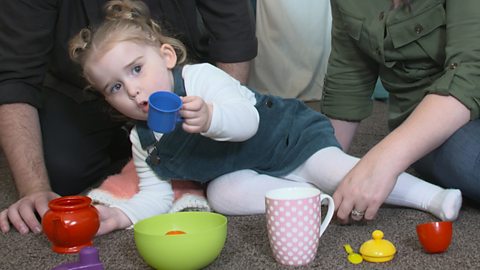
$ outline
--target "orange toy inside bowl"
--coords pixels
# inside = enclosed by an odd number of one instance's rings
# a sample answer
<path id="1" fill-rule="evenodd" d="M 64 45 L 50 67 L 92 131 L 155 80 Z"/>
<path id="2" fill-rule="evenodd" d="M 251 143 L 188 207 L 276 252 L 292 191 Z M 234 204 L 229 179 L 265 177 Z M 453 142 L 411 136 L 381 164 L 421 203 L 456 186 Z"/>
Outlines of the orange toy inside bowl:
<path id="1" fill-rule="evenodd" d="M 445 221 L 441 222 L 432 222 L 428 223 L 420 224 L 416 226 L 416 231 L 420 242 L 427 253 L 439 253 L 443 252 L 447 250 L 451 242 L 452 236 L 452 222 Z"/>

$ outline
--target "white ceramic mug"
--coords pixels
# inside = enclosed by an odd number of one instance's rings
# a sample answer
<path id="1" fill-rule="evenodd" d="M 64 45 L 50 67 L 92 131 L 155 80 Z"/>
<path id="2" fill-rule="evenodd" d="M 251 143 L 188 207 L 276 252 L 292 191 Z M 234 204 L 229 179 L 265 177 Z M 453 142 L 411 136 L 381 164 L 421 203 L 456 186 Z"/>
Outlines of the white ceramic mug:
<path id="1" fill-rule="evenodd" d="M 284 188 L 268 191 L 265 197 L 267 226 L 270 244 L 275 258 L 281 264 L 294 266 L 305 265 L 311 262 L 315 257 L 319 242 L 320 237 L 328 226 L 333 216 L 334 208 L 334 202 L 331 196 L 321 193 L 321 191 L 315 188 L 304 188 L 296 187 L 294 188 Z M 328 201 L 328 211 L 322 223 L 321 221 L 321 203 L 324 199 Z"/>

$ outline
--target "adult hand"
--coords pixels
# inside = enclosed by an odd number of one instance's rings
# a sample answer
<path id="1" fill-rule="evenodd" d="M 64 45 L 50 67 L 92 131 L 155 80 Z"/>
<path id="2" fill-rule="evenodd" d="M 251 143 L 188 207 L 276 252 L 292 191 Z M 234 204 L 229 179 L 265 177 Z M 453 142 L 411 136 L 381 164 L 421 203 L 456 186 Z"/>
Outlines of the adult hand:
<path id="1" fill-rule="evenodd" d="M 10 230 L 10 223 L 15 227 L 17 231 L 23 234 L 30 232 L 38 233 L 42 231 L 42 227 L 39 220 L 35 217 L 35 211 L 42 217 L 48 209 L 48 202 L 53 199 L 59 197 L 59 195 L 51 191 L 42 191 L 30 194 L 23 197 L 6 209 L 0 212 L 0 228 L 4 234 Z"/>
<path id="2" fill-rule="evenodd" d="M 367 155 L 357 163 L 355 167 L 347 174 L 337 188 L 333 195 L 337 217 L 343 223 L 348 223 L 350 218 L 356 221 L 363 219 L 370 220 L 374 219 L 378 210 L 393 189 L 396 182 L 397 176 L 393 174 L 391 170 L 376 158 L 375 153 L 371 153 L 371 155 Z"/>
<path id="3" fill-rule="evenodd" d="M 98 231 L 96 235 L 103 235 L 118 229 L 124 229 L 132 225 L 132 223 L 126 214 L 118 208 L 101 205 L 95 205 L 95 206 L 99 213 L 100 219 L 100 226 Z"/>
<path id="4" fill-rule="evenodd" d="M 205 132 L 209 129 L 211 121 L 212 109 L 212 105 L 207 103 L 201 98 L 197 96 L 186 96 L 182 97 L 183 105 L 180 113 L 184 120 L 183 123 L 183 128 L 186 132 L 193 133 L 198 133 Z"/>
<path id="5" fill-rule="evenodd" d="M 415 109 L 413 113 L 397 128 L 388 135 L 367 153 L 347 175 L 340 184 L 334 194 L 334 199 L 338 217 L 341 221 L 346 222 L 354 209 L 360 213 L 364 212 L 364 218 L 368 220 L 373 219 L 378 209 L 393 189 L 398 176 L 414 162 L 442 144 L 457 130 L 469 121 L 470 113 L 468 109 L 454 97 L 428 94 Z M 356 220 L 361 219 L 362 215 L 356 215 Z"/>

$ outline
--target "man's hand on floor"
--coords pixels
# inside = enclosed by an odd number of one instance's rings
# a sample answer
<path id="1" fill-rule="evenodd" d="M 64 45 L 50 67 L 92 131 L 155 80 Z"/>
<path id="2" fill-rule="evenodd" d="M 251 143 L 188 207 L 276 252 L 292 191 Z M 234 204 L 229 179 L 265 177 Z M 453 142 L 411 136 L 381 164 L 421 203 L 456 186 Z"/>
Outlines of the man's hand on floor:
<path id="1" fill-rule="evenodd" d="M 42 231 L 42 226 L 34 213 L 38 213 L 41 218 L 48 209 L 48 202 L 53 199 L 59 197 L 59 195 L 50 191 L 41 191 L 43 192 L 38 192 L 27 195 L 21 198 L 0 213 L 0 228 L 3 233 L 7 233 L 10 229 L 10 223 L 14 226 L 19 233 L 26 234 L 30 232 L 39 233 Z"/>

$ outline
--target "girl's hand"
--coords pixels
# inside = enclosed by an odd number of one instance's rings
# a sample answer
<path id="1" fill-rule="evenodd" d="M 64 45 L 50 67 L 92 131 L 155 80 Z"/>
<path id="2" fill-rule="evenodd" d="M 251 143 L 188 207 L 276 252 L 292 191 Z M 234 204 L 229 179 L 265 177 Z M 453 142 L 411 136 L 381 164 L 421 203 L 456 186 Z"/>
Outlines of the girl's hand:
<path id="1" fill-rule="evenodd" d="M 184 118 L 182 126 L 185 131 L 191 133 L 199 133 L 206 132 L 210 126 L 213 108 L 211 104 L 207 104 L 203 99 L 197 96 L 186 96 L 182 97 L 183 105 L 180 111 L 181 116 Z"/>
<path id="2" fill-rule="evenodd" d="M 105 206 L 106 205 L 95 205 L 95 206 L 99 213 L 100 219 L 100 226 L 98 230 L 96 236 L 106 234 L 115 230 L 124 229 L 132 225 L 132 223 L 126 214 L 118 208 Z"/>

